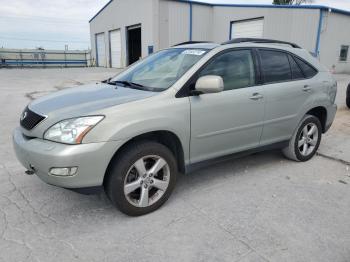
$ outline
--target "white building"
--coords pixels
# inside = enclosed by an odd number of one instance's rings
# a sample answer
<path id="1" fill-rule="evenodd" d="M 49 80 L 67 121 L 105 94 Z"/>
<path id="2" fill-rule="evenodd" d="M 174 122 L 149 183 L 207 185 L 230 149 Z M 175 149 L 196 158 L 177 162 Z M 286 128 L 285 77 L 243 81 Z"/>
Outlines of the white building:
<path id="1" fill-rule="evenodd" d="M 98 66 L 111 67 L 124 67 L 153 52 L 185 41 L 210 41 L 220 43 L 233 38 L 244 37 L 255 37 L 282 40 L 296 43 L 319 57 L 323 64 L 339 73 L 350 73 L 350 66 L 348 53 L 350 44 L 350 12 L 323 6 L 309 5 L 296 6 L 262 5 L 212 4 L 179 0 L 110 0 L 90 21 L 90 28 L 92 52 L 92 56 Z"/>

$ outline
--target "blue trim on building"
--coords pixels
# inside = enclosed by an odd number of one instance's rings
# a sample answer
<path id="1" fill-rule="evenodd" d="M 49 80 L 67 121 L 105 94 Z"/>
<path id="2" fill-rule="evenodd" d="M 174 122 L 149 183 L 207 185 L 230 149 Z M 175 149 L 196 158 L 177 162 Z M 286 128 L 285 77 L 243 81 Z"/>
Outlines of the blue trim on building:
<path id="1" fill-rule="evenodd" d="M 282 5 L 254 4 L 223 4 L 207 3 L 199 1 L 181 0 L 173 0 L 171 1 L 196 4 L 215 7 L 215 6 L 220 7 L 236 7 L 257 8 L 274 8 L 295 9 L 317 9 L 330 11 L 336 13 L 350 16 L 350 11 L 343 10 L 326 6 L 318 5 L 302 5 L 298 6 L 294 5 Z M 92 17 L 89 21 L 89 23 L 101 13 L 113 0 L 110 0 L 107 4 Z"/>
<path id="2" fill-rule="evenodd" d="M 39 65 L 48 64 L 59 64 L 63 65 L 68 64 L 82 64 L 86 65 L 88 61 L 84 60 L 79 60 L 55 61 L 47 61 L 31 60 L 33 61 L 27 60 L 7 60 L 6 58 L 5 64 L 14 64 L 18 65 L 23 64 L 35 64 Z"/>
<path id="3" fill-rule="evenodd" d="M 324 12 L 321 8 L 320 10 L 319 21 L 317 35 L 315 50 L 315 56 L 318 57 L 320 52 L 320 44 L 322 29 L 324 14 Z"/>
<path id="4" fill-rule="evenodd" d="M 231 20 L 230 22 L 229 26 L 230 24 L 229 29 L 229 39 L 227 40 L 231 40 L 232 38 L 232 27 L 233 23 Z"/>
<path id="5" fill-rule="evenodd" d="M 252 5 L 248 4 L 213 4 L 213 6 L 226 7 L 235 7 L 254 8 L 267 8 L 286 9 L 321 9 L 327 8 L 328 10 L 328 7 L 317 5 L 282 5 L 264 4 L 256 4 Z"/>
<path id="6" fill-rule="evenodd" d="M 300 9 L 320 9 L 342 14 L 350 16 L 350 11 L 334 8 L 328 6 L 318 5 L 283 5 L 263 4 L 222 4 L 208 3 L 199 1 L 183 0 L 173 0 L 171 1 L 182 2 L 192 2 L 193 4 L 197 4 L 216 7 L 218 6 L 221 7 L 237 7 L 258 8 L 269 8 Z"/>
<path id="7" fill-rule="evenodd" d="M 79 55 L 88 54 L 85 52 L 68 52 L 64 51 L 58 52 L 60 51 L 53 52 L 49 50 L 37 51 L 38 50 L 28 51 L 24 51 L 20 49 L 18 50 L 20 51 L 9 51 L 1 50 L 1 47 L 0 50 L 0 55 L 1 53 L 6 54 L 16 54 L 20 53 L 25 54 L 38 54 L 45 53 L 47 55 L 57 54 L 62 55 L 60 54 L 73 55 Z"/>
<path id="8" fill-rule="evenodd" d="M 190 12 L 189 17 L 189 41 L 192 41 L 193 27 L 193 6 L 191 1 L 189 5 L 190 9 L 189 7 Z"/>

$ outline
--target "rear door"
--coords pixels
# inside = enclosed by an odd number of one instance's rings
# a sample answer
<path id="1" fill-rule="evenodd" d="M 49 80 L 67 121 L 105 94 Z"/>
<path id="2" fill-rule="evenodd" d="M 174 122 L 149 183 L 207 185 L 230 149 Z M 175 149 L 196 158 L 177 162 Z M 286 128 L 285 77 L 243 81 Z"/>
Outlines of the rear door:
<path id="1" fill-rule="evenodd" d="M 258 146 L 262 131 L 264 111 L 264 96 L 262 87 L 256 85 L 256 73 L 252 50 L 246 49 L 234 49 L 218 55 L 211 60 L 198 74 L 195 80 L 202 76 L 211 75 L 221 76 L 224 81 L 224 90 L 223 92 L 190 97 L 191 107 L 191 138 L 190 151 L 192 163 L 256 147 Z"/>
<path id="2" fill-rule="evenodd" d="M 315 87 L 313 81 L 309 79 L 318 72 L 300 59 L 289 53 L 273 49 L 260 49 L 259 52 L 264 85 L 263 85 L 266 96 L 266 112 L 264 120 L 264 124 L 263 133 L 261 139 L 261 145 L 265 145 L 290 139 L 298 121 L 298 114 L 309 98 Z M 311 70 L 309 73 L 303 71 L 301 65 L 303 64 Z"/>

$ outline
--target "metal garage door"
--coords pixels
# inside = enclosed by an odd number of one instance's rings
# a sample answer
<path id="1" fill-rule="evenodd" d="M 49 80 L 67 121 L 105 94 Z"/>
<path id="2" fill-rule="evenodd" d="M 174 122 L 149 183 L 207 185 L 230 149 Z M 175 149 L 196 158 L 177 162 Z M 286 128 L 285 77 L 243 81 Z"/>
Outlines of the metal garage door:
<path id="1" fill-rule="evenodd" d="M 121 68 L 121 35 L 120 30 L 112 30 L 114 31 L 110 31 L 110 51 L 111 67 L 117 68 Z"/>
<path id="2" fill-rule="evenodd" d="M 241 21 L 232 22 L 231 25 L 231 39 L 236 38 L 262 38 L 263 36 L 264 18 L 255 18 L 257 19 L 253 19 Z"/>
<path id="3" fill-rule="evenodd" d="M 96 48 L 97 66 L 106 67 L 106 62 L 105 37 L 104 33 L 101 33 L 96 35 Z"/>

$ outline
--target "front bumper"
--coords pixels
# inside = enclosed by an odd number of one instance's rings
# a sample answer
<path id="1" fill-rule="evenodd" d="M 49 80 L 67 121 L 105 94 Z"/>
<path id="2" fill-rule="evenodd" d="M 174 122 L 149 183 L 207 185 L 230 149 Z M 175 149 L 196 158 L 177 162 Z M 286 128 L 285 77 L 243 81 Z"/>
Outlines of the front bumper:
<path id="1" fill-rule="evenodd" d="M 46 183 L 57 186 L 70 189 L 77 189 L 102 186 L 105 173 L 109 163 L 115 153 L 122 144 L 122 141 L 114 141 L 74 145 L 66 145 L 37 138 L 29 139 L 22 134 L 21 130 L 18 127 L 13 134 L 13 143 L 16 155 L 18 159 L 24 167 L 31 171 L 33 168 L 37 176 Z M 49 170 L 54 167 L 78 167 L 77 173 L 73 176 L 60 177 L 49 174 Z"/>

